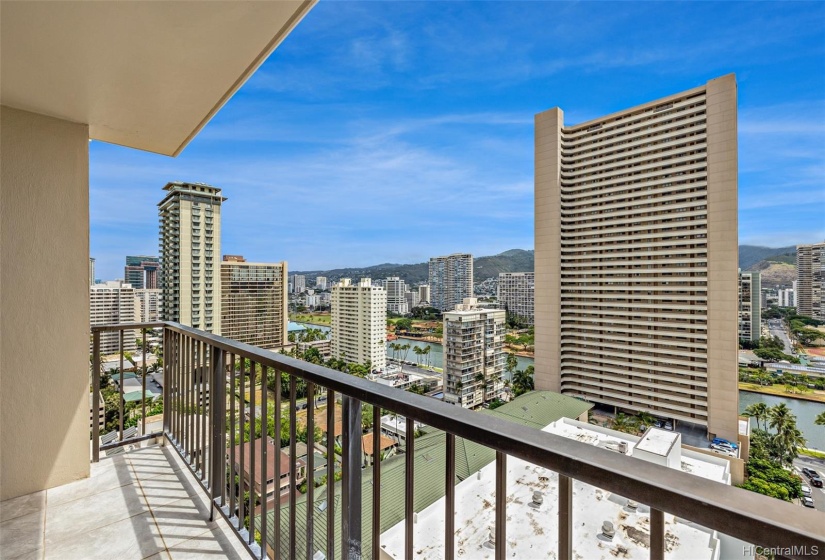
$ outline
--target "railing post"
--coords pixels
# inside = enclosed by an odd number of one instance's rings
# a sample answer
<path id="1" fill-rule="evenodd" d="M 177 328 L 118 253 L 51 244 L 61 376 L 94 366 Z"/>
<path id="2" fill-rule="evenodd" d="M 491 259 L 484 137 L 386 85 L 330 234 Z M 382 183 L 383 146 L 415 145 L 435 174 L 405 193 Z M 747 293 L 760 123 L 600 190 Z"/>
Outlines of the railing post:
<path id="1" fill-rule="evenodd" d="M 211 434 L 210 453 L 211 464 L 209 468 L 210 481 L 210 521 L 214 520 L 214 512 L 216 500 L 223 495 L 223 488 L 225 484 L 223 466 L 225 459 L 225 407 L 226 403 L 225 386 L 225 357 L 224 350 L 213 346 L 210 352 L 211 363 L 209 397 L 210 403 L 209 410 Z M 203 376 L 201 380 L 203 390 Z"/>
<path id="2" fill-rule="evenodd" d="M 559 481 L 558 524 L 558 556 L 559 560 L 568 560 L 572 559 L 573 552 L 572 543 L 572 514 L 573 480 L 568 476 L 558 474 Z"/>
<path id="3" fill-rule="evenodd" d="M 101 389 L 100 384 L 100 332 L 95 330 L 92 334 L 93 340 L 92 375 L 92 407 L 91 415 L 93 419 L 92 424 L 92 442 L 93 462 L 99 462 L 100 444 L 99 407 L 100 409 L 100 393 Z M 104 422 L 105 420 L 105 410 L 104 412 Z"/>
<path id="4" fill-rule="evenodd" d="M 343 410 L 342 414 L 343 434 L 343 498 L 344 508 L 342 512 L 342 535 L 344 547 L 343 555 L 346 559 L 358 560 L 362 558 L 362 485 L 361 466 L 362 416 L 361 401 L 350 396 L 343 396 Z"/>
<path id="5" fill-rule="evenodd" d="M 650 513 L 650 560 L 664 560 L 665 556 L 665 528 L 664 511 L 651 508 Z"/>

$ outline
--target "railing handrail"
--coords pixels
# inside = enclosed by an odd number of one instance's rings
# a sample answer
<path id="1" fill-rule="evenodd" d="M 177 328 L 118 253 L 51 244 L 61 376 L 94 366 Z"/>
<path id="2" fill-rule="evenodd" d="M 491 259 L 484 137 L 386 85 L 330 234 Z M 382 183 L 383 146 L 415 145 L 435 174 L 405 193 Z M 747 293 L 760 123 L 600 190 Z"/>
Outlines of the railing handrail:
<path id="1" fill-rule="evenodd" d="M 706 479 L 675 469 L 645 461 L 488 415 L 475 412 L 426 397 L 379 384 L 334 370 L 172 322 L 96 326 L 92 329 L 103 331 L 164 327 L 237 356 L 303 379 L 366 403 L 376 405 L 454 435 L 535 464 L 584 483 L 592 485 L 751 543 L 772 547 L 821 547 L 825 541 L 825 524 L 822 513 L 779 500 Z"/>

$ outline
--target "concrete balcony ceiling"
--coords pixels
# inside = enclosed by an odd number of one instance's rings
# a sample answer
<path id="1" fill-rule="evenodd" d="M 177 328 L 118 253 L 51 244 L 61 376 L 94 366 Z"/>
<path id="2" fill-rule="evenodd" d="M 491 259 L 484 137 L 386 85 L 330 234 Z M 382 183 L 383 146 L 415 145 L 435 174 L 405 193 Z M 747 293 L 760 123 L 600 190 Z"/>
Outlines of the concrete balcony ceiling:
<path id="1" fill-rule="evenodd" d="M 88 124 L 90 138 L 175 157 L 253 73 L 313 6 L 316 0 L 283 0 L 276 2 L 42 2 L 6 1 L 0 9 L 0 53 L 0 104 L 73 122 Z"/>

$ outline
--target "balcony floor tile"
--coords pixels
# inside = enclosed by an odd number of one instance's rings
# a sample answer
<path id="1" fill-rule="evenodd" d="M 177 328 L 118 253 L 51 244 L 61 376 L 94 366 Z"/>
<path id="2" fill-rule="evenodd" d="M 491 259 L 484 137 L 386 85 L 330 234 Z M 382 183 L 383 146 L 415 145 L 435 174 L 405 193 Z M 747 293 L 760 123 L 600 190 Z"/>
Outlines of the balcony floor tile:
<path id="1" fill-rule="evenodd" d="M 90 478 L 41 492 L 8 500 L 0 504 L 0 560 L 93 560 L 97 559 L 136 560 L 162 560 L 194 558 L 224 558 L 249 560 L 250 556 L 223 518 L 216 512 L 216 521 L 209 522 L 209 501 L 200 485 L 184 463 L 170 447 L 150 446 L 106 458 L 91 466 Z"/>

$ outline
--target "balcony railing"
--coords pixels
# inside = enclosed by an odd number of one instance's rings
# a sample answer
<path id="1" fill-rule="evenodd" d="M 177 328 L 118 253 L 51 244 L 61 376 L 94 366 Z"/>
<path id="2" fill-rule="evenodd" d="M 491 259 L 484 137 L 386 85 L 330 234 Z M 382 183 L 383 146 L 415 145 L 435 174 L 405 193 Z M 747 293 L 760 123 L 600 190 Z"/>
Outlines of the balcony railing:
<path id="1" fill-rule="evenodd" d="M 665 559 L 665 512 L 747 542 L 780 549 L 789 557 L 800 558 L 825 549 L 825 524 L 821 513 L 611 451 L 362 379 L 181 325 L 169 322 L 97 326 L 92 328 L 94 350 L 99 348 L 101 332 L 142 331 L 145 351 L 147 329 L 163 327 L 163 430 L 152 434 L 142 431 L 124 439 L 123 399 L 118 414 L 120 441 L 101 446 L 96 422 L 93 426 L 93 460 L 97 462 L 100 452 L 151 438 L 161 438 L 179 453 L 212 501 L 211 517 L 220 512 L 255 558 L 381 558 L 381 438 L 372 438 L 372 464 L 364 468 L 362 413 L 369 406 L 376 420 L 388 411 L 407 419 L 405 435 L 404 547 L 406 559 L 414 558 L 414 477 L 415 429 L 420 423 L 443 431 L 446 439 L 444 556 L 450 560 L 456 557 L 456 438 L 464 438 L 495 450 L 495 522 L 493 539 L 496 560 L 507 556 L 507 459 L 512 456 L 558 473 L 558 533 L 555 540 L 558 559 L 573 559 L 573 480 L 617 494 L 650 507 L 650 559 Z M 326 406 L 326 426 L 335 426 L 337 403 L 342 408 L 341 483 L 335 481 L 335 429 L 328 429 L 324 441 L 327 454 L 326 516 L 318 523 L 313 445 L 306 455 L 306 507 L 298 520 L 297 461 L 297 414 L 305 409 L 307 434 L 315 434 L 315 397 L 299 403 L 297 384 L 304 383 L 306 396 L 319 395 Z M 258 505 L 253 491 L 247 499 L 234 481 L 246 473 L 259 473 L 260 480 L 281 480 L 281 460 L 267 461 L 268 438 L 251 436 L 248 454 L 242 444 L 245 432 L 255 433 L 256 419 L 261 418 L 264 432 L 271 413 L 276 441 L 284 421 L 289 421 L 289 504 L 270 507 L 265 496 Z M 98 352 L 94 352 L 93 387 L 100 387 L 100 366 Z M 372 496 L 362 495 L 362 475 L 372 475 Z M 371 513 L 371 528 L 362 527 L 362 509 Z M 274 380 L 274 398 L 265 389 L 268 378 Z M 92 407 L 96 410 L 101 396 L 94 390 Z M 340 492 L 340 508 L 333 507 L 336 492 Z M 289 389 L 282 397 L 282 377 Z M 260 398 L 254 389 L 261 378 Z"/>

